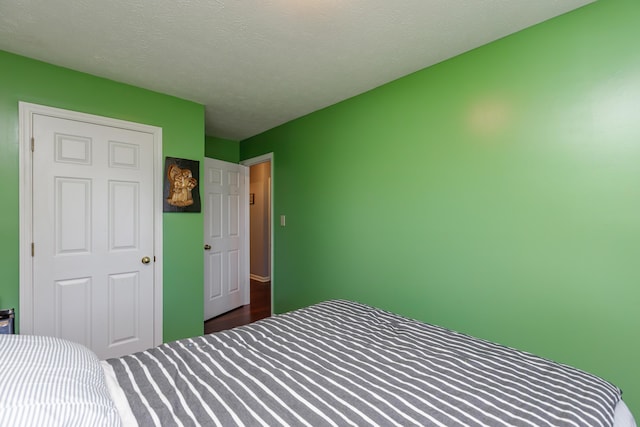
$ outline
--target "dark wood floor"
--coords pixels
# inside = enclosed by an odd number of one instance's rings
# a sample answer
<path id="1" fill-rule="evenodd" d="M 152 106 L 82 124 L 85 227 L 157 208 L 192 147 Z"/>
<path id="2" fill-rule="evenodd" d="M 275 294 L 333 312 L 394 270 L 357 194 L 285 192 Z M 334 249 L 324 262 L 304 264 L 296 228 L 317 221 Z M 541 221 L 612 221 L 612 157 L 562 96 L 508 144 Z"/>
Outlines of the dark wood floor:
<path id="1" fill-rule="evenodd" d="M 250 299 L 250 304 L 238 308 L 229 312 L 208 320 L 204 322 L 204 332 L 207 334 L 247 324 L 271 316 L 271 286 L 270 282 L 262 282 L 251 280 Z"/>

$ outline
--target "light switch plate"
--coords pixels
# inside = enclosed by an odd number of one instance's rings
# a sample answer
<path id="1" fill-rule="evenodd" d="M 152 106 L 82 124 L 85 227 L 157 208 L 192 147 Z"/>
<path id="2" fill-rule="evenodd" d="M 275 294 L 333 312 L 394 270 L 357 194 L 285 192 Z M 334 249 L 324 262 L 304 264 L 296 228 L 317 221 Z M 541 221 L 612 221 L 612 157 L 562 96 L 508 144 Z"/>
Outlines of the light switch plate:
<path id="1" fill-rule="evenodd" d="M 286 216 L 284 215 L 280 215 L 280 224 L 282 227 L 286 226 Z"/>

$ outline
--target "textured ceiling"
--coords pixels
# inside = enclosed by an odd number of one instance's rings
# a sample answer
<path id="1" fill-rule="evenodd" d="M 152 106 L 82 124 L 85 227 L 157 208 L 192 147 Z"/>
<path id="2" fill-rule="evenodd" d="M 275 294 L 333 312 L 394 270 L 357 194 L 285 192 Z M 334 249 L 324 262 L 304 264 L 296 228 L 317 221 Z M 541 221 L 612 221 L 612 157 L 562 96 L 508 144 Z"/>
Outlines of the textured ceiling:
<path id="1" fill-rule="evenodd" d="M 261 0 L 0 0 L 0 49 L 81 71 L 198 102 L 206 106 L 206 135 L 240 140 L 368 90 L 514 32 L 594 1 L 592 0 Z"/>

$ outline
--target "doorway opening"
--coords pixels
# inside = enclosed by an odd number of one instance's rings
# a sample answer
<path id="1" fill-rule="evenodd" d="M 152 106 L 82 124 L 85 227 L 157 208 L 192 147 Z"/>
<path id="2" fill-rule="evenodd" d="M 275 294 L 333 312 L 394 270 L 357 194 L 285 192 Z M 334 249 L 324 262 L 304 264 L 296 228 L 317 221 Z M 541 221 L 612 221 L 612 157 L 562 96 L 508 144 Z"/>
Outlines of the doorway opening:
<path id="1" fill-rule="evenodd" d="M 270 211 L 271 205 L 271 193 L 270 189 L 271 183 L 271 161 L 250 165 L 249 208 L 250 216 L 250 278 L 260 283 L 267 283 L 271 281 L 271 255 L 270 251 L 271 243 L 271 231 L 270 227 L 271 217 Z"/>

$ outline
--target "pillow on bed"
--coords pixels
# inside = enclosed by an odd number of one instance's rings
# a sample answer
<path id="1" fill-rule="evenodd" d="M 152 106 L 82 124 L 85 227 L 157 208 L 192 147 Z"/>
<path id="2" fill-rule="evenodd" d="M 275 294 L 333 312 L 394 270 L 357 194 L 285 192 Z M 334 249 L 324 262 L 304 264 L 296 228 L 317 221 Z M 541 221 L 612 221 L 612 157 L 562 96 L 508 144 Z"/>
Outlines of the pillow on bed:
<path id="1" fill-rule="evenodd" d="M 0 335 L 0 415 L 0 426 L 121 426 L 121 421 L 107 389 L 100 363 L 96 355 L 84 346 L 64 340 L 50 337 L 23 335 Z"/>

